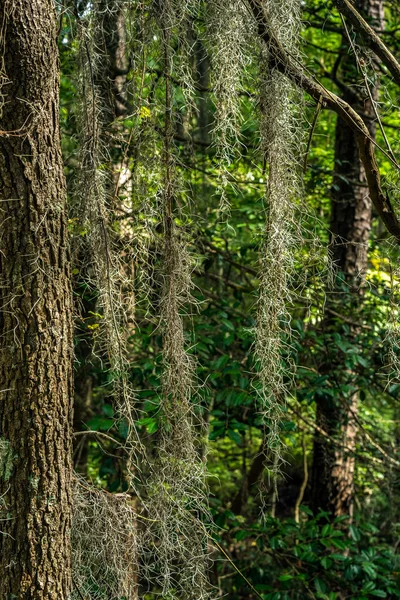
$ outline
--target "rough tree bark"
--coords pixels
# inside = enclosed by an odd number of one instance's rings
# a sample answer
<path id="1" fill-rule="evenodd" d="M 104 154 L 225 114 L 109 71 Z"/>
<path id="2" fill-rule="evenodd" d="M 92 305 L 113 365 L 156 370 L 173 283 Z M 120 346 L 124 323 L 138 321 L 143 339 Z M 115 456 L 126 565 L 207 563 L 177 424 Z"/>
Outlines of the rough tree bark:
<path id="1" fill-rule="evenodd" d="M 0 97 L 3 103 L 0 119 L 0 216 L 2 224 L 0 238 L 0 340 L 0 521 L 0 598 L 7 600 L 14 598 L 29 600 L 67 600 L 71 587 L 70 557 L 71 477 L 72 367 L 72 308 L 65 200 L 65 189 L 59 130 L 59 65 L 56 38 L 58 32 L 53 0 L 0 0 L 0 19 L 5 18 L 0 32 L 3 84 Z"/>
<path id="2" fill-rule="evenodd" d="M 365 172 L 359 157 L 357 141 L 354 133 L 346 122 L 339 118 L 336 127 L 335 152 L 335 170 L 333 179 L 331 211 L 331 248 L 333 259 L 347 289 L 348 293 L 335 289 L 333 295 L 328 295 L 328 306 L 337 304 L 338 298 L 344 301 L 343 294 L 347 297 L 348 309 L 356 311 L 361 307 L 363 296 L 363 284 L 367 268 L 367 253 L 371 224 L 372 203 L 369 194 Z M 356 375 L 348 370 L 344 364 L 344 356 L 328 352 L 322 370 L 328 374 L 333 382 L 335 396 L 320 394 L 317 398 L 317 425 L 337 440 L 338 444 L 334 445 L 316 431 L 314 443 L 312 478 L 312 502 L 315 512 L 319 509 L 328 510 L 335 516 L 347 514 L 352 515 L 354 490 L 355 447 L 357 434 L 358 392 L 354 392 L 349 398 L 344 398 L 340 390 L 340 384 L 353 382 Z M 375 138 L 376 126 L 373 107 L 369 97 L 357 97 L 357 90 L 351 85 L 359 80 L 361 74 L 356 71 L 354 55 L 350 52 L 342 61 L 340 74 L 343 85 L 342 98 L 363 116 L 371 137 Z M 357 0 L 356 7 L 379 29 L 383 28 L 383 0 Z M 327 318 L 324 324 L 326 333 L 338 333 L 345 337 L 340 324 L 332 318 Z M 359 328 L 350 325 L 346 341 L 351 342 L 359 333 Z M 371 89 L 373 98 L 377 99 L 378 87 Z M 348 39 L 343 37 L 343 47 L 348 47 Z"/>

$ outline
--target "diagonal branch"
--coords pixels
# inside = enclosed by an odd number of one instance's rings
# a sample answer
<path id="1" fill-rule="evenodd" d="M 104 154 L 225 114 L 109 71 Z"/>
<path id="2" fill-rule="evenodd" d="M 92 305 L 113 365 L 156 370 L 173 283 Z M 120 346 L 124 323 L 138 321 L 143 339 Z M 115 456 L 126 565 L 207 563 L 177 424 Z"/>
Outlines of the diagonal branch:
<path id="1" fill-rule="evenodd" d="M 400 245 L 400 222 L 396 215 L 388 197 L 384 193 L 382 189 L 379 169 L 374 150 L 374 143 L 363 120 L 351 106 L 335 94 L 329 91 L 317 81 L 306 75 L 301 67 L 297 64 L 296 60 L 289 55 L 271 30 L 262 6 L 262 0 L 246 0 L 249 7 L 256 21 L 260 38 L 265 42 L 269 49 L 271 66 L 285 75 L 294 83 L 305 91 L 318 103 L 322 96 L 322 103 L 324 107 L 334 111 L 354 131 L 358 146 L 360 157 L 364 166 L 371 199 L 379 215 L 390 234 L 394 236 Z"/>
<path id="2" fill-rule="evenodd" d="M 334 3 L 338 10 L 347 18 L 354 28 L 361 36 L 366 46 L 368 46 L 381 60 L 391 74 L 395 82 L 400 86 L 400 64 L 384 43 L 372 28 L 358 12 L 349 0 L 334 0 Z"/>

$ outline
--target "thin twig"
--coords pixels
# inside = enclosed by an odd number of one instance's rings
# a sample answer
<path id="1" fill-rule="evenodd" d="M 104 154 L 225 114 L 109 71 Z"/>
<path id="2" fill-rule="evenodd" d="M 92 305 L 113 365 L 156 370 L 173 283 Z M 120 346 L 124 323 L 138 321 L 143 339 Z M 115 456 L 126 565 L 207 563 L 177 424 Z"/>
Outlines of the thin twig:
<path id="1" fill-rule="evenodd" d="M 300 488 L 298 497 L 296 501 L 295 508 L 295 519 L 296 523 L 299 523 L 299 512 L 300 506 L 303 500 L 305 491 L 308 483 L 308 470 L 307 453 L 305 435 L 304 431 L 302 437 L 303 459 L 303 471 L 304 475 L 302 483 Z"/>
<path id="2" fill-rule="evenodd" d="M 118 445 L 122 445 L 116 439 L 103 432 L 99 431 L 91 430 L 87 430 L 83 431 L 78 431 L 73 433 L 74 437 L 91 434 L 92 435 L 101 436 L 109 440 Z"/>
<path id="3" fill-rule="evenodd" d="M 86 600 L 85 599 L 76 583 L 74 579 L 72 577 L 72 582 L 75 588 L 78 593 L 78 594 L 82 600 Z"/>
<path id="4" fill-rule="evenodd" d="M 313 120 L 311 127 L 309 136 L 306 149 L 304 161 L 304 173 L 306 173 L 307 167 L 308 156 L 311 145 L 312 139 L 317 122 L 318 117 L 320 112 L 323 105 L 323 100 L 322 95 L 321 95 L 318 101 Z"/>

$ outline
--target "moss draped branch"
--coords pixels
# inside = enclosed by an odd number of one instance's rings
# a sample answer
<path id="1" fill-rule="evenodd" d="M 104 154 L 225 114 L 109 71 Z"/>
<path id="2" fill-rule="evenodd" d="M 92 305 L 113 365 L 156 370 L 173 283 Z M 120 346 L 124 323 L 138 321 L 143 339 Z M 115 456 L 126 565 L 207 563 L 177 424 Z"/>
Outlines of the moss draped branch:
<path id="1" fill-rule="evenodd" d="M 387 68 L 391 74 L 395 82 L 400 86 L 400 64 L 393 55 L 380 38 L 349 1 L 350 0 L 334 0 L 334 3 L 337 8 L 348 20 L 354 28 L 361 36 L 364 43 L 369 48 L 380 58 L 382 62 Z"/>
<path id="2" fill-rule="evenodd" d="M 325 88 L 317 81 L 306 75 L 300 65 L 289 55 L 271 30 L 261 0 L 246 0 L 249 7 L 256 21 L 259 37 L 269 46 L 271 66 L 287 76 L 292 81 L 306 92 L 318 103 L 322 99 L 322 106 L 333 111 L 348 124 L 355 134 L 361 159 L 365 169 L 371 199 L 379 215 L 390 234 L 394 236 L 400 245 L 400 222 L 388 198 L 382 188 L 379 167 L 375 156 L 374 143 L 363 120 L 352 107 L 338 96 Z"/>

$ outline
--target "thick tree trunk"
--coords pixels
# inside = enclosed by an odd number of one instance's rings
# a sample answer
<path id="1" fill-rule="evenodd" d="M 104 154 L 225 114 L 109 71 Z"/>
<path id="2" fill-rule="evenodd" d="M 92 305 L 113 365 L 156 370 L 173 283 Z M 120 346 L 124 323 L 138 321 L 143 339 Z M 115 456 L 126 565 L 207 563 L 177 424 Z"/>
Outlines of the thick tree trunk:
<path id="1" fill-rule="evenodd" d="M 7 81 L 2 90 L 4 103 L 0 120 L 0 207 L 2 223 L 0 241 L 1 304 L 0 327 L 1 344 L 0 361 L 0 515 L 2 532 L 0 536 L 0 598 L 6 600 L 13 598 L 28 600 L 68 600 L 71 587 L 70 558 L 72 378 L 72 310 L 65 202 L 65 189 L 59 131 L 59 69 L 56 39 L 57 29 L 53 0 L 0 0 L 0 15 L 5 17 L 1 49 Z"/>
<path id="2" fill-rule="evenodd" d="M 336 127 L 335 158 L 335 171 L 332 188 L 331 247 L 334 261 L 344 280 L 328 299 L 328 303 L 336 304 L 345 283 L 348 309 L 356 311 L 360 308 L 363 297 L 363 284 L 367 268 L 367 251 L 371 225 L 372 204 L 369 195 L 365 174 L 359 156 L 355 136 L 346 123 L 338 119 Z M 357 431 L 358 391 L 346 398 L 339 388 L 341 384 L 351 382 L 356 375 L 349 372 L 336 353 L 326 357 L 326 365 L 321 369 L 330 375 L 335 387 L 335 397 L 321 394 L 317 399 L 317 425 L 338 442 L 333 444 L 317 432 L 315 437 L 312 476 L 312 503 L 315 511 L 319 509 L 328 510 L 335 516 L 347 514 L 352 515 L 353 508 L 355 453 Z M 372 138 L 376 130 L 373 108 L 369 98 L 357 99 L 357 90 L 351 87 L 361 76 L 356 71 L 354 55 L 350 53 L 343 61 L 341 71 L 341 81 L 350 88 L 341 95 L 358 112 L 364 116 Z M 383 26 L 383 0 L 357 0 L 356 5 L 380 30 Z M 334 320 L 328 318 L 325 322 L 326 333 L 345 335 Z M 351 343 L 359 332 L 359 328 L 350 326 L 346 341 Z M 372 95 L 377 98 L 378 88 L 371 88 Z M 344 46 L 349 42 L 344 38 Z"/>

